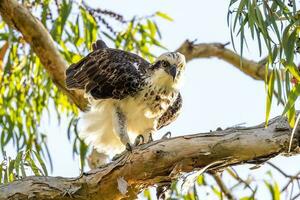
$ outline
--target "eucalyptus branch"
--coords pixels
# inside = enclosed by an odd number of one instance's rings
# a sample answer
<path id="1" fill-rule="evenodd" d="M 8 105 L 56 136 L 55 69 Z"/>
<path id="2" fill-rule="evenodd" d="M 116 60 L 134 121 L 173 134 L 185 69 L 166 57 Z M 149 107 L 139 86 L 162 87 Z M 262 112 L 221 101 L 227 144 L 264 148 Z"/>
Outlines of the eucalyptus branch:
<path id="1" fill-rule="evenodd" d="M 231 64 L 237 68 L 244 73 L 257 80 L 265 80 L 266 74 L 269 74 L 272 70 L 266 71 L 265 65 L 258 62 L 252 61 L 245 58 L 240 58 L 242 57 L 231 50 L 224 47 L 228 44 L 214 43 L 207 43 L 193 44 L 195 43 L 190 41 L 186 40 L 177 50 L 185 55 L 187 62 L 196 58 L 205 58 L 216 57 L 225 61 Z"/>
<path id="2" fill-rule="evenodd" d="M 282 153 L 286 154 L 291 130 L 285 118 L 281 116 L 271 119 L 266 129 L 265 122 L 257 126 L 230 128 L 224 130 L 206 133 L 202 133 L 160 140 L 138 146 L 118 159 L 106 165 L 90 171 L 77 178 L 47 177 L 30 177 L 5 185 L 0 185 L 0 200 L 9 199 L 19 199 L 19 200 L 31 198 L 42 199 L 85 199 L 87 200 L 92 199 L 96 200 L 105 199 L 134 199 L 139 192 L 151 185 L 169 182 L 178 178 L 182 173 L 204 168 L 213 163 L 219 163 L 208 167 L 208 171 L 220 170 L 230 166 L 246 163 L 251 163 L 260 164 L 273 157 Z M 297 148 L 299 148 L 299 130 L 297 130 L 293 143 L 291 154 L 298 154 Z"/>

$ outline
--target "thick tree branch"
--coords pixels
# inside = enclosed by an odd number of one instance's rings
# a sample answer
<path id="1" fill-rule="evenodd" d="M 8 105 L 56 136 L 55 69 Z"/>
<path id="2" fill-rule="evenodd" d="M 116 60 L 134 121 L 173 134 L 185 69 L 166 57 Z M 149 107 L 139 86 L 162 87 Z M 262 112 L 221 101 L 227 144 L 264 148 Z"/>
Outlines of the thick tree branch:
<path id="1" fill-rule="evenodd" d="M 240 55 L 239 55 L 232 51 L 226 48 L 225 49 L 226 44 L 216 43 L 206 43 L 194 44 L 194 43 L 187 40 L 178 48 L 178 50 L 176 51 L 180 52 L 185 55 L 187 61 L 189 61 L 198 58 L 205 58 L 216 57 L 225 61 L 231 64 L 237 68 L 244 73 L 257 80 L 265 80 L 266 71 L 265 66 L 265 64 L 260 63 L 243 58 L 241 59 Z"/>
<path id="2" fill-rule="evenodd" d="M 65 70 L 67 66 L 66 62 L 58 51 L 53 40 L 48 32 L 40 21 L 30 13 L 30 11 L 23 6 L 19 4 L 16 0 L 0 0 L 0 13 L 5 22 L 12 27 L 13 27 L 21 33 L 26 41 L 28 43 L 39 58 L 53 81 L 58 87 L 61 90 L 70 97 L 71 100 L 83 111 L 86 107 L 87 102 L 84 98 L 82 92 L 76 91 L 71 91 L 66 89 L 65 82 Z"/>
<path id="3" fill-rule="evenodd" d="M 243 163 L 250 163 L 259 164 L 264 162 L 268 159 L 287 151 L 290 137 L 291 130 L 285 118 L 281 117 L 277 117 L 269 121 L 269 125 L 266 129 L 264 123 L 260 125 L 252 127 L 247 127 L 229 128 L 225 130 L 199 134 L 182 136 L 164 140 L 160 140 L 139 146 L 119 159 L 111 163 L 89 172 L 78 178 L 71 179 L 59 177 L 28 177 L 22 180 L 14 182 L 10 184 L 0 186 L 0 200 L 9 199 L 27 199 L 30 197 L 34 199 L 92 199 L 96 200 L 105 199 L 127 199 L 129 194 L 131 199 L 141 190 L 146 187 L 158 183 L 171 181 L 179 176 L 183 172 L 188 172 L 205 167 L 214 163 L 209 170 L 221 170 L 225 167 Z M 299 128 L 297 134 L 293 141 L 293 153 L 298 153 L 299 145 Z"/>

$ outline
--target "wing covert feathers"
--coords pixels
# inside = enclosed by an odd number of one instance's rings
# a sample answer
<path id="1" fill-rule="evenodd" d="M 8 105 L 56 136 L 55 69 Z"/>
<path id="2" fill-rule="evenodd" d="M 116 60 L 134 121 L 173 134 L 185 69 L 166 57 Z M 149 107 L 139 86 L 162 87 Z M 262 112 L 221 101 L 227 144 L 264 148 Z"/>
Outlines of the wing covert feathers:
<path id="1" fill-rule="evenodd" d="M 147 61 L 137 55 L 120 50 L 107 48 L 104 42 L 99 42 L 94 45 L 95 50 L 89 54 L 77 63 L 70 66 L 66 71 L 66 84 L 69 89 L 81 89 L 92 96 L 95 99 L 106 99 L 108 98 L 121 99 L 129 95 L 133 95 L 142 88 L 145 82 L 145 74 L 146 70 L 150 65 Z"/>

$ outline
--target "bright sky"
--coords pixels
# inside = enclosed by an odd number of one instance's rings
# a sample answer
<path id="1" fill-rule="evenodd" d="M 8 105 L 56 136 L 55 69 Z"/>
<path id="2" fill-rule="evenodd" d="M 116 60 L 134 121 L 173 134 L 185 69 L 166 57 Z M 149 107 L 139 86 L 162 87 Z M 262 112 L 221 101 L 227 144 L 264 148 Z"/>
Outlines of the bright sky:
<path id="1" fill-rule="evenodd" d="M 176 121 L 158 133 L 156 138 L 158 138 L 164 133 L 168 131 L 172 132 L 173 136 L 203 132 L 214 130 L 218 127 L 224 128 L 242 123 L 247 123 L 246 126 L 253 125 L 263 122 L 265 117 L 265 92 L 263 82 L 255 81 L 238 70 L 229 64 L 215 58 L 209 59 L 198 59 L 188 63 L 186 73 L 185 83 L 182 88 L 183 100 L 183 110 L 177 121 Z M 219 42 L 224 43 L 230 41 L 230 35 L 226 20 L 228 1 L 162 0 L 153 0 L 149 1 L 143 0 L 104 0 L 100 1 L 92 0 L 87 0 L 90 6 L 98 6 L 112 10 L 122 14 L 129 19 L 134 15 L 141 16 L 154 13 L 158 10 L 169 14 L 174 20 L 174 22 L 167 22 L 159 19 L 159 23 L 163 37 L 162 42 L 168 49 L 173 50 L 177 49 L 186 39 L 195 40 L 201 43 Z M 72 159 L 72 148 L 67 139 L 66 128 L 68 120 L 65 120 L 59 128 L 53 121 L 50 125 L 45 125 L 45 129 L 48 133 L 49 147 L 51 149 L 54 165 L 53 175 L 58 176 L 76 176 L 79 172 L 79 166 L 78 161 Z M 288 158 L 278 157 L 272 160 L 273 161 L 291 174 L 296 173 L 299 169 L 299 165 L 300 157 L 292 157 Z M 264 166 L 256 170 L 249 171 L 249 166 L 242 166 L 238 168 L 246 178 L 248 172 L 254 174 L 257 179 L 261 180 L 261 178 L 270 167 Z M 250 52 L 246 50 L 244 54 L 245 57 L 258 60 L 256 46 L 250 43 Z M 282 108 L 274 105 L 272 109 L 271 118 L 281 114 Z"/>

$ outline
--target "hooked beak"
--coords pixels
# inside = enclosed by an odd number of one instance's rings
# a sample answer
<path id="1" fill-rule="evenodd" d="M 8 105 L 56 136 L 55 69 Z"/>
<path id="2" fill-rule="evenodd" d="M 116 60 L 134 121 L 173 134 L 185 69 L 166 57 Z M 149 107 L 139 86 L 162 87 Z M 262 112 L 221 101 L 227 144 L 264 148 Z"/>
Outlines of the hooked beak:
<path id="1" fill-rule="evenodd" d="M 172 77 L 174 82 L 177 72 L 177 70 L 176 65 L 172 65 L 170 69 L 169 68 L 169 73 Z"/>

